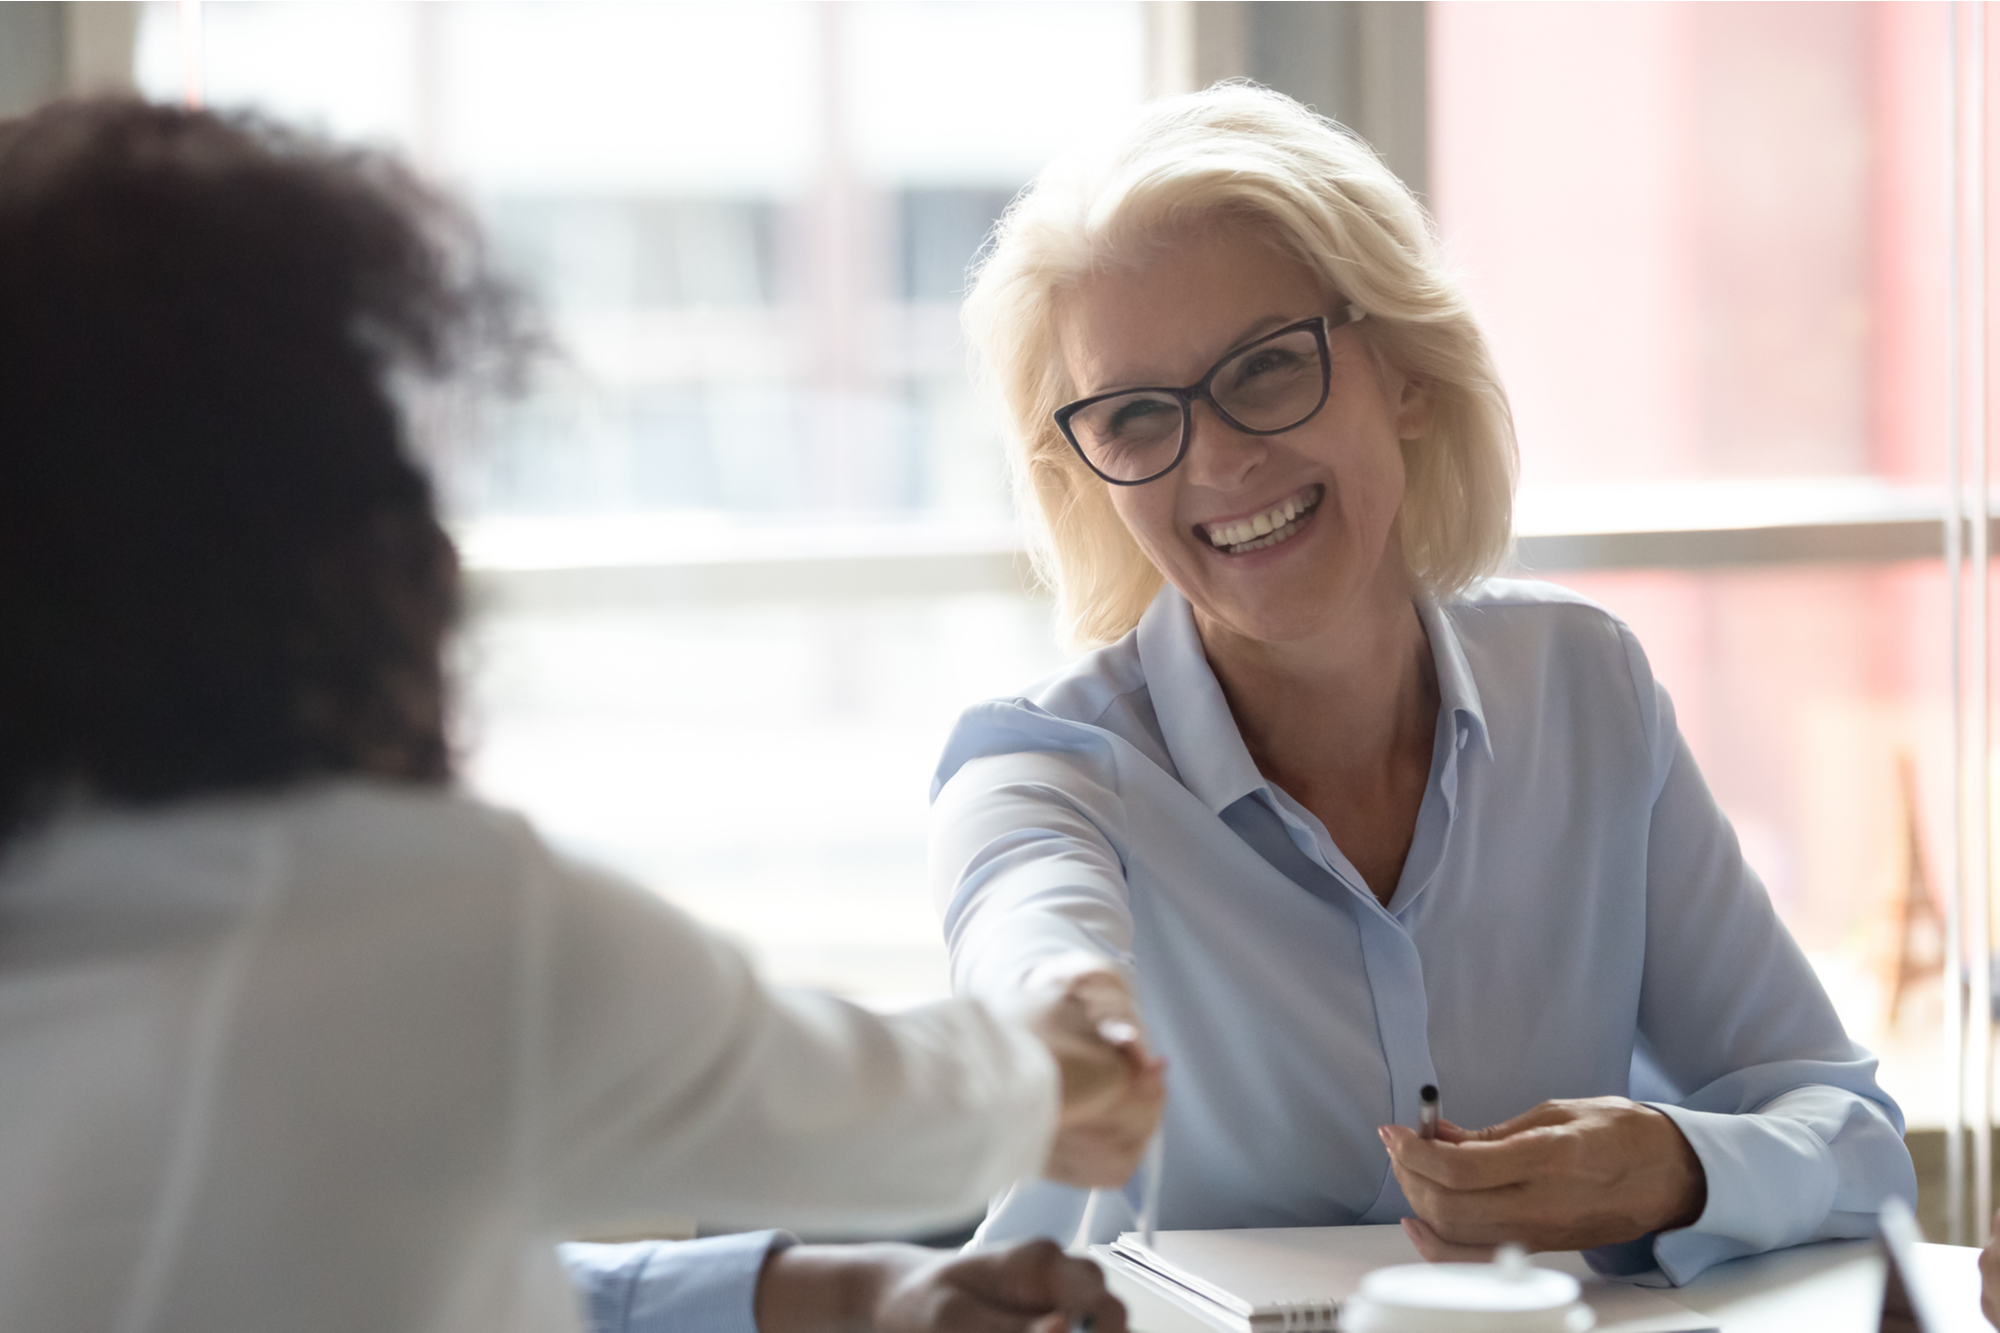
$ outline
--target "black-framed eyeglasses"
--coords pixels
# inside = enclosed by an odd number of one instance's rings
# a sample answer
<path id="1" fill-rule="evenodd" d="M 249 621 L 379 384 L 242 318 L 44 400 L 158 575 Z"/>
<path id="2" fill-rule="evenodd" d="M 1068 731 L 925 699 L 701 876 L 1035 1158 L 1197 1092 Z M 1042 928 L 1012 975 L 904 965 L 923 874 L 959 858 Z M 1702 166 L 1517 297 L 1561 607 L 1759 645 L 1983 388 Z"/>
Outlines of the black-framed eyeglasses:
<path id="1" fill-rule="evenodd" d="M 1249 435 L 1278 435 L 1304 424 L 1324 407 L 1330 392 L 1329 330 L 1363 319 L 1365 312 L 1350 304 L 1335 316 L 1315 316 L 1278 329 L 1229 352 L 1196 383 L 1187 387 L 1141 387 L 1092 396 L 1063 406 L 1053 414 L 1056 424 L 1084 462 L 1099 476 L 1113 485 L 1134 486 L 1155 480 L 1173 470 L 1185 458 L 1191 437 L 1193 404 L 1203 400 L 1230 426 Z"/>

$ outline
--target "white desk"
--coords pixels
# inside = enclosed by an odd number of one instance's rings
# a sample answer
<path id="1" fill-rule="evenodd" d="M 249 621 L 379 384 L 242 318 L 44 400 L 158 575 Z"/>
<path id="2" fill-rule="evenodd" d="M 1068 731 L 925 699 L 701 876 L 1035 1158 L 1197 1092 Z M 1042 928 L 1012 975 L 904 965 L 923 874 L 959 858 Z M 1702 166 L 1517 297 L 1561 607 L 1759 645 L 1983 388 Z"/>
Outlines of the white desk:
<path id="1" fill-rule="evenodd" d="M 1663 1293 L 1685 1305 L 1715 1317 L 1724 1333 L 1876 1333 L 1886 1264 L 1873 1242 L 1854 1241 L 1812 1245 L 1718 1265 L 1684 1288 Z M 1926 1287 L 1940 1297 L 1938 1333 L 1995 1333 L 1980 1314 L 1976 1248 L 1920 1244 L 1916 1259 Z M 1110 1270 L 1106 1281 L 1127 1306 L 1135 1333 L 1217 1333 L 1209 1324 Z"/>

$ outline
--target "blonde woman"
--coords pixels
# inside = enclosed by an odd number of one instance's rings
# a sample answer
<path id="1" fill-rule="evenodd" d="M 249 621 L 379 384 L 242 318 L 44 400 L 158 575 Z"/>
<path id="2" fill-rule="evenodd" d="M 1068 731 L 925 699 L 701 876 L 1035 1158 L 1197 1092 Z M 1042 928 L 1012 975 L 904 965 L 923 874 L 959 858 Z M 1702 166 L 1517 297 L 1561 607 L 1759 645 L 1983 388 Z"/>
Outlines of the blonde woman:
<path id="1" fill-rule="evenodd" d="M 996 996 L 1053 976 L 1127 984 L 1170 1073 L 1161 1225 L 1210 1228 L 1398 1221 L 1433 1258 L 1506 1240 L 1591 1251 L 1601 1267 L 1683 1281 L 1721 1259 L 1818 1238 L 1866 1233 L 1884 1196 L 1915 1197 L 1899 1116 L 1773 911 L 1677 731 L 1672 706 L 1628 627 L 1584 598 L 1542 583 L 1490 578 L 1508 549 L 1515 449 L 1508 405 L 1485 342 L 1415 200 L 1360 141 L 1276 93 L 1226 86 L 1151 104 L 1118 141 L 1055 165 L 1009 211 L 978 273 L 967 314 L 975 346 L 1004 403 L 1018 477 L 1067 630 L 1095 650 L 1024 696 L 972 707 L 952 735 L 935 786 L 933 873 L 961 993 Z M 989 1216 L 985 1238 L 1072 1234 L 1084 1210 L 1082 1192 L 1040 1185 L 1016 1191 Z M 1441 1087 L 1448 1117 L 1433 1142 L 1412 1131 L 1424 1085 Z M 1098 1238 L 1126 1223 L 1115 1207 L 1095 1210 Z"/>

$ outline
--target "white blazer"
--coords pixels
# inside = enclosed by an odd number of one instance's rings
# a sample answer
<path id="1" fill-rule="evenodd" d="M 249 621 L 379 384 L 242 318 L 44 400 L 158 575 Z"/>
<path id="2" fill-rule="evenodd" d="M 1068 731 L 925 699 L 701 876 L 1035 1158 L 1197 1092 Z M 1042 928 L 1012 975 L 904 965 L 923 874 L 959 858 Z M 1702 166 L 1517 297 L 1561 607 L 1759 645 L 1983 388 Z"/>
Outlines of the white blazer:
<path id="1" fill-rule="evenodd" d="M 152 811 L 74 815 L 16 840 L 0 861 L 0 1330 L 219 1333 L 573 1329 L 578 1311 L 549 1243 L 587 1231 L 634 1231 L 669 1215 L 716 1223 L 913 1227 L 961 1216 L 1043 1162 L 1057 1116 L 1056 1070 L 1040 1043 L 973 1002 L 950 1001 L 885 1018 L 830 997 L 766 989 L 737 953 L 652 895 L 559 860 L 518 818 L 430 789 L 340 781 L 266 797 L 184 803 Z"/>

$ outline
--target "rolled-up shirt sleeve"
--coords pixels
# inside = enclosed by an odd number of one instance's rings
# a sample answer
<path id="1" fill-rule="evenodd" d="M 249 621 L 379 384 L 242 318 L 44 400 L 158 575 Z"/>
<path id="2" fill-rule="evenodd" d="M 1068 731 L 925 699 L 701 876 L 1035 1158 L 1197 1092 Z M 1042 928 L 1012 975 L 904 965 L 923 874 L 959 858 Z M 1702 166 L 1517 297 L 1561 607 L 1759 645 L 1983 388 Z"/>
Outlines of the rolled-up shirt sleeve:
<path id="1" fill-rule="evenodd" d="M 1849 1039 L 1809 963 L 1782 924 L 1681 738 L 1667 696 L 1642 675 L 1652 705 L 1646 717 L 1659 766 L 1649 837 L 1646 949 L 1638 1025 L 1656 1064 L 1684 1094 L 1675 1102 L 1651 1103 L 1675 1121 L 1701 1161 L 1707 1180 L 1707 1207 L 1691 1226 L 1592 1256 L 1613 1271 L 1651 1264 L 1677 1285 L 1726 1259 L 1810 1241 L 1871 1235 L 1881 1203 L 1892 1195 L 1915 1204 L 1916 1186 L 1899 1110 L 1875 1082 L 1876 1059 Z"/>

